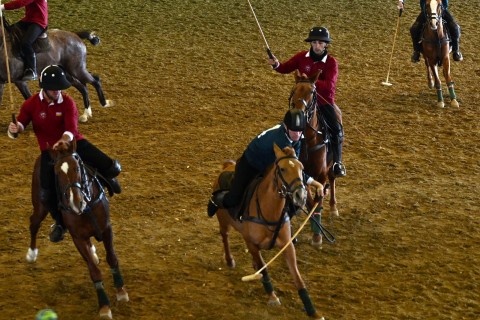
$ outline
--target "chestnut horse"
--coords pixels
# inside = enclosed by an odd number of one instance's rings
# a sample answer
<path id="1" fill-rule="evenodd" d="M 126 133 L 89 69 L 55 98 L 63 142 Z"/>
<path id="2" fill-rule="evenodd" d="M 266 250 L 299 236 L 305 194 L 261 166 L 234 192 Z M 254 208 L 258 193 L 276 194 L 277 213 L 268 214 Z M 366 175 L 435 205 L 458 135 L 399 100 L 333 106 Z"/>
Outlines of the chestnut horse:
<path id="1" fill-rule="evenodd" d="M 79 122 L 87 122 L 92 116 L 88 91 L 87 84 L 91 84 L 97 92 L 100 104 L 104 107 L 114 106 L 114 102 L 105 98 L 99 77 L 95 75 L 90 74 L 86 66 L 87 49 L 82 39 L 87 39 L 95 46 L 101 41 L 93 32 L 85 31 L 74 33 L 57 29 L 49 29 L 46 33 L 49 43 L 48 50 L 36 53 L 36 58 L 37 64 L 36 69 L 39 74 L 46 66 L 54 64 L 62 66 L 66 72 L 68 79 L 77 90 L 82 94 L 84 106 L 84 112 L 79 118 Z M 8 26 L 8 23 L 3 16 L 5 25 L 6 39 L 8 51 L 8 57 L 10 73 L 10 81 L 15 84 L 25 100 L 32 95 L 26 82 L 21 80 L 23 76 L 24 68 L 23 60 L 12 53 L 12 42 L 9 30 L 14 26 Z M 4 89 L 4 85 L 8 80 L 6 65 L 5 54 L 0 54 L 0 101 L 1 101 Z M 3 40 L 0 44 L 0 48 L 3 52 Z M 0 28 L 0 37 L 2 37 L 1 30 Z"/>
<path id="2" fill-rule="evenodd" d="M 329 198 L 330 213 L 338 215 L 336 196 L 335 177 L 332 170 L 333 162 L 333 158 L 331 154 L 327 152 L 328 143 L 328 135 L 322 117 L 318 112 L 316 103 L 317 95 L 315 84 L 321 71 L 319 71 L 308 77 L 297 70 L 294 74 L 295 84 L 289 98 L 289 107 L 304 110 L 307 118 L 307 125 L 305 131 L 300 155 L 300 159 L 303 164 L 307 174 L 325 186 L 325 194 L 330 187 Z M 311 221 L 312 229 L 319 222 L 323 203 L 321 202 L 314 215 L 318 215 L 318 218 Z M 320 234 L 314 233 L 312 240 L 312 245 L 319 246 L 321 242 Z M 341 113 L 336 105 L 334 105 L 339 121 L 342 122 Z M 307 206 L 312 209 L 314 203 L 313 199 L 309 196 Z"/>
<path id="3" fill-rule="evenodd" d="M 106 259 L 111 270 L 116 291 L 117 301 L 129 301 L 128 294 L 124 287 L 124 283 L 113 244 L 113 233 L 110 221 L 109 202 L 99 181 L 90 169 L 86 168 L 76 151 L 76 140 L 71 143 L 63 143 L 55 150 L 50 151 L 51 155 L 54 160 L 54 168 L 59 206 L 65 224 L 77 249 L 86 263 L 97 293 L 99 306 L 99 315 L 103 318 L 112 319 L 109 299 L 103 285 L 103 276 L 97 265 L 99 261 L 90 237 L 95 237 L 97 241 L 102 241 L 106 252 Z M 26 257 L 27 261 L 32 263 L 36 261 L 38 253 L 36 238 L 41 223 L 48 214 L 47 206 L 42 202 L 40 194 L 40 156 L 35 163 L 32 181 L 32 194 L 33 212 L 30 218 L 30 227 L 31 241 Z"/>
<path id="4" fill-rule="evenodd" d="M 297 206 L 304 207 L 307 196 L 307 192 L 303 183 L 303 167 L 300 161 L 296 158 L 294 148 L 288 147 L 282 150 L 275 143 L 273 147 L 276 155 L 276 162 L 267 169 L 263 176 L 256 186 L 250 199 L 240 212 L 241 220 L 233 219 L 227 209 L 218 209 L 217 217 L 223 242 L 226 264 L 231 268 L 235 268 L 235 261 L 231 253 L 229 242 L 229 232 L 233 227 L 242 235 L 253 260 L 253 266 L 256 271 L 264 268 L 261 272 L 263 285 L 268 297 L 268 305 L 279 305 L 280 301 L 276 295 L 272 285 L 263 259 L 260 250 L 269 250 L 274 246 L 281 248 L 287 245 L 284 254 L 290 272 L 308 315 L 315 319 L 321 319 L 313 306 L 303 280 L 297 267 L 295 248 L 291 241 L 290 218 L 284 209 L 288 200 Z M 224 168 L 214 183 L 214 191 L 219 189 L 221 174 L 235 171 L 235 162 L 229 161 L 224 163 Z"/>
<path id="5" fill-rule="evenodd" d="M 451 50 L 448 37 L 443 25 L 442 18 L 443 8 L 440 0 L 426 0 L 426 6 L 427 22 L 423 30 L 422 37 L 422 41 L 423 55 L 427 71 L 427 75 L 428 85 L 431 90 L 434 86 L 437 93 L 437 106 L 443 108 L 444 102 L 441 83 L 438 72 L 437 67 L 443 66 L 443 74 L 446 80 L 451 101 L 451 106 L 455 107 L 459 107 L 454 88 L 454 83 L 451 76 L 450 69 L 450 60 L 449 53 Z"/>

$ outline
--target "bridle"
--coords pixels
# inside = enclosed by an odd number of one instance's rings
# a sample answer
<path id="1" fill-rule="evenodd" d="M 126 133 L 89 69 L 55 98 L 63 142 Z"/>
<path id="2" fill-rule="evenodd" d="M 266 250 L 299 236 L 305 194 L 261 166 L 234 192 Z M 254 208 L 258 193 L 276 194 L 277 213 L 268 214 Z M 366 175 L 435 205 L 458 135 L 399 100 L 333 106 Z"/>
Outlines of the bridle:
<path id="1" fill-rule="evenodd" d="M 299 189 L 305 189 L 305 186 L 303 184 L 303 179 L 298 177 L 290 182 L 286 181 L 283 175 L 280 166 L 278 165 L 279 161 L 292 159 L 295 161 L 300 161 L 296 157 L 292 156 L 285 156 L 278 158 L 275 162 L 275 173 L 274 177 L 275 181 L 275 185 L 279 194 L 283 198 L 292 199 L 292 195 Z"/>
<path id="2" fill-rule="evenodd" d="M 296 83 L 292 89 L 289 98 L 289 108 L 292 109 L 296 107 L 296 102 L 299 102 L 304 106 L 308 124 L 313 116 L 313 112 L 316 105 L 317 100 L 316 87 L 314 83 L 313 83 L 308 79 L 301 79 L 296 81 Z M 306 98 L 300 98 L 296 100 L 298 101 L 293 101 L 293 97 L 296 91 L 297 86 L 301 83 L 307 83 L 311 85 L 311 90 L 308 95 L 312 98 L 307 102 Z"/>
<path id="3" fill-rule="evenodd" d="M 85 166 L 79 155 L 75 152 L 70 154 L 66 154 L 60 157 L 55 160 L 55 166 L 65 158 L 72 158 L 74 164 L 76 165 L 67 170 L 75 170 L 80 173 L 80 179 L 67 184 L 60 190 L 57 175 L 55 177 L 60 208 L 67 211 L 74 212 L 79 215 L 83 213 L 75 211 L 69 204 L 69 190 L 74 189 L 78 189 L 87 205 L 84 211 L 96 204 L 101 199 L 103 192 L 103 190 L 95 176 L 89 179 Z M 92 184 L 96 183 L 100 191 L 98 196 L 94 199 Z"/>
<path id="4" fill-rule="evenodd" d="M 437 31 L 442 22 L 442 5 L 437 3 L 436 0 L 431 0 L 429 6 L 426 10 L 427 21 L 433 20 L 437 20 L 436 21 L 435 25 L 432 25 L 429 21 L 429 26 L 433 31 Z M 435 12 L 432 7 L 431 3 L 435 3 L 436 7 Z"/>

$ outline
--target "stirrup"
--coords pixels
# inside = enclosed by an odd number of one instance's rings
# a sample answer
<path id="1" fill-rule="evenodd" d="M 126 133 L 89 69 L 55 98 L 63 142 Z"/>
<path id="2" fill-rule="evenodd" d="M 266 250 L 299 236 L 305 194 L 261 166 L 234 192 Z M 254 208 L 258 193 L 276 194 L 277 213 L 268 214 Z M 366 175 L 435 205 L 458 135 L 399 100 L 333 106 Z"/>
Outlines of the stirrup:
<path id="1" fill-rule="evenodd" d="M 463 57 L 462 53 L 458 50 L 456 51 L 454 51 L 453 54 L 453 60 L 458 62 L 459 61 L 463 61 Z"/>
<path id="2" fill-rule="evenodd" d="M 49 235 L 49 237 L 50 241 L 56 243 L 62 241 L 64 238 L 65 230 L 61 225 L 57 224 L 53 224 L 51 227 L 52 230 L 51 231 Z"/>
<path id="3" fill-rule="evenodd" d="M 24 73 L 22 80 L 23 81 L 37 80 L 38 78 L 36 72 L 32 69 L 29 68 L 25 70 Z"/>
<path id="4" fill-rule="evenodd" d="M 340 162 L 335 162 L 333 166 L 333 172 L 335 177 L 342 177 L 346 176 L 346 169 L 344 165 Z"/>
<path id="5" fill-rule="evenodd" d="M 223 199 L 226 193 L 228 193 L 228 190 L 218 190 L 213 192 L 207 206 L 207 212 L 209 217 L 213 217 L 219 208 L 223 208 Z"/>
<path id="6" fill-rule="evenodd" d="M 420 52 L 416 51 L 414 51 L 411 57 L 411 61 L 412 63 L 416 63 L 420 61 Z"/>

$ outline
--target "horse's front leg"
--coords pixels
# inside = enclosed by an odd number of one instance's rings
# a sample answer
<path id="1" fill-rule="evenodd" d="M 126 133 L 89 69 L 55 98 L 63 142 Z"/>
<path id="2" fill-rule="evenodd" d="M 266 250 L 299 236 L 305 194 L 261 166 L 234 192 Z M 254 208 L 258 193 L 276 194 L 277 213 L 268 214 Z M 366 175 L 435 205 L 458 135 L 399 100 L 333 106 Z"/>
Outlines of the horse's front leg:
<path id="1" fill-rule="evenodd" d="M 72 236 L 72 238 L 75 245 L 82 257 L 86 262 L 88 267 L 91 279 L 94 284 L 95 289 L 97 294 L 99 309 L 99 316 L 102 318 L 112 319 L 109 299 L 104 288 L 102 275 L 100 270 L 96 264 L 91 253 L 89 243 L 88 245 L 88 240 Z"/>
<path id="2" fill-rule="evenodd" d="M 276 295 L 268 273 L 267 268 L 262 270 L 262 278 L 261 280 L 266 293 L 268 297 L 267 305 L 279 305 L 281 304 L 279 299 Z M 247 241 L 247 247 L 252 257 L 253 265 L 254 270 L 257 271 L 263 267 L 265 263 L 260 253 L 258 246 L 252 243 Z"/>
<path id="3" fill-rule="evenodd" d="M 129 302 L 129 297 L 127 292 L 124 286 L 124 281 L 123 276 L 119 267 L 119 263 L 114 249 L 113 242 L 113 232 L 110 224 L 103 233 L 103 241 L 104 247 L 106 251 L 106 259 L 111 271 L 115 287 L 117 291 L 116 293 L 117 301 L 125 302 Z"/>
<path id="4" fill-rule="evenodd" d="M 430 65 L 426 57 L 425 60 L 426 71 L 428 87 L 430 89 L 433 89 L 434 87 L 434 82 Z"/>
<path id="5" fill-rule="evenodd" d="M 296 253 L 294 245 L 290 243 L 290 245 L 285 249 L 284 254 L 286 261 L 288 267 L 293 280 L 308 316 L 309 316 L 315 319 L 323 319 L 317 312 L 311 300 L 308 292 L 306 288 L 297 266 Z"/>
<path id="6" fill-rule="evenodd" d="M 446 80 L 451 101 L 451 106 L 455 107 L 459 107 L 459 104 L 456 98 L 456 96 L 454 88 L 454 83 L 451 76 L 450 67 L 450 60 L 448 54 L 445 59 L 444 57 L 443 64 L 443 74 Z"/>

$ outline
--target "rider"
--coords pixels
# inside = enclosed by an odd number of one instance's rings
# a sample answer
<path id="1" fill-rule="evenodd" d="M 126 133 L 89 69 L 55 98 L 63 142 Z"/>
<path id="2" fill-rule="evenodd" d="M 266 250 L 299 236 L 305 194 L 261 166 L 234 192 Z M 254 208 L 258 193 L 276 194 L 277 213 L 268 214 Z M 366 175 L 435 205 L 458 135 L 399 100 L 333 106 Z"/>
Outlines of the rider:
<path id="1" fill-rule="evenodd" d="M 333 151 L 333 172 L 336 177 L 342 177 L 346 175 L 346 169 L 342 162 L 342 146 L 344 133 L 342 124 L 339 121 L 335 110 L 337 107 L 334 100 L 335 96 L 336 83 L 338 76 L 338 65 L 336 59 L 327 53 L 327 49 L 331 40 L 329 31 L 324 27 L 313 27 L 305 41 L 310 43 L 310 49 L 307 51 L 302 51 L 291 57 L 288 61 L 280 63 L 275 56 L 268 61 L 275 71 L 284 74 L 293 72 L 297 69 L 309 77 L 319 70 L 321 72 L 315 84 L 317 92 L 317 108 L 325 120 L 329 132 L 331 136 L 331 143 Z"/>
<path id="2" fill-rule="evenodd" d="M 110 158 L 86 139 L 79 133 L 77 125 L 78 112 L 74 100 L 61 91 L 70 87 L 71 83 L 67 80 L 63 69 L 56 65 L 49 65 L 40 73 L 40 91 L 25 101 L 21 107 L 15 123 L 11 122 L 8 127 L 8 136 L 15 139 L 17 134 L 23 132 L 26 126 L 31 122 L 41 151 L 40 177 L 41 183 L 40 195 L 43 203 L 45 203 L 56 223 L 52 228 L 49 239 L 53 242 L 61 241 L 65 232 L 61 214 L 58 208 L 58 204 L 53 166 L 53 161 L 49 154 L 49 148 L 55 149 L 60 143 L 70 142 L 75 138 L 77 142 L 77 152 L 85 163 L 97 169 L 111 184 L 114 193 L 121 193 L 121 188 L 116 178 L 122 170 L 118 161 Z"/>
<path id="3" fill-rule="evenodd" d="M 48 5 L 46 0 L 13 0 L 0 6 L 0 15 L 2 10 L 13 10 L 25 7 L 25 16 L 15 24 L 24 32 L 23 37 L 21 40 L 21 58 L 23 59 L 25 67 L 24 75 L 22 81 L 37 80 L 36 61 L 35 51 L 32 46 L 36 39 L 47 29 L 48 23 Z"/>
<path id="4" fill-rule="evenodd" d="M 460 51 L 459 44 L 461 32 L 460 27 L 448 9 L 448 0 L 442 0 L 443 12 L 442 18 L 446 21 L 451 38 L 451 44 L 453 53 L 453 57 L 454 61 L 463 61 L 463 56 Z M 424 25 L 427 21 L 426 12 L 426 0 L 420 0 L 421 11 L 414 23 L 411 27 L 410 30 L 414 51 L 411 58 L 411 62 L 415 63 L 420 61 L 420 53 L 422 50 L 421 42 L 422 29 Z M 398 4 L 398 8 L 404 10 L 404 0 L 399 0 Z"/>
<path id="5" fill-rule="evenodd" d="M 288 146 L 293 147 L 297 155 L 300 153 L 301 140 L 300 139 L 305 128 L 306 122 L 305 116 L 303 111 L 299 109 L 292 109 L 287 111 L 284 117 L 283 122 L 257 135 L 249 144 L 243 154 L 238 161 L 235 168 L 235 172 L 231 187 L 229 191 L 221 190 L 213 192 L 208 204 L 208 216 L 213 218 L 218 208 L 232 208 L 240 204 L 244 191 L 257 174 L 264 173 L 266 169 L 275 162 L 275 155 L 273 147 L 275 142 L 282 149 Z M 305 175 L 308 184 L 314 187 L 319 195 L 323 195 L 323 186 L 312 178 Z"/>

